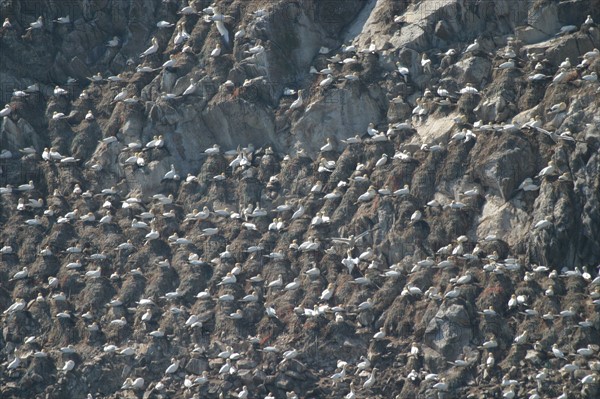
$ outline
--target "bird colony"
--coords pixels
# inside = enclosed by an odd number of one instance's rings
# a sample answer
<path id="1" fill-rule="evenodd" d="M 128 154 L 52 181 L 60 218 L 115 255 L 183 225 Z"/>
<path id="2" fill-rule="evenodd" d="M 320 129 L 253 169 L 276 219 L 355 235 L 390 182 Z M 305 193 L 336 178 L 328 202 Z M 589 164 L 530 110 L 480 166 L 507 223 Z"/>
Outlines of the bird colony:
<path id="1" fill-rule="evenodd" d="M 282 87 L 276 104 L 268 109 L 283 121 L 282 142 L 251 144 L 242 132 L 230 143 L 201 136 L 202 149 L 182 164 L 175 154 L 180 146 L 168 130 L 145 130 L 133 138 L 131 131 L 155 114 L 222 96 L 224 108 L 263 78 L 274 44 L 257 27 L 269 26 L 279 2 L 246 2 L 243 16 L 226 15 L 229 2 L 183 4 L 165 0 L 160 7 L 180 7 L 147 29 L 157 33 L 138 43 L 126 43 L 126 34 L 105 37 L 104 52 L 126 50 L 133 55 L 114 76 L 100 69 L 83 84 L 72 77 L 62 85 L 34 82 L 15 90 L 2 111 L 1 263 L 0 272 L 0 397 L 5 398 L 459 398 L 600 398 L 600 279 L 594 266 L 600 261 L 592 236 L 595 228 L 585 222 L 598 217 L 597 181 L 598 123 L 585 109 L 598 102 L 600 60 L 598 27 L 590 17 L 528 46 L 510 33 L 496 40 L 455 41 L 445 48 L 424 48 L 422 52 L 364 42 L 364 35 L 312 52 L 302 85 Z M 311 141 L 296 141 L 288 128 L 320 108 L 343 106 L 322 103 L 331 92 L 341 90 L 356 94 L 378 89 L 386 99 L 383 116 L 340 136 L 315 132 Z M 5 19 L 1 41 L 30 45 L 95 21 L 89 3 L 80 14 L 27 22 Z M 382 24 L 392 35 L 410 28 L 409 13 L 419 11 L 418 2 Z M 220 67 L 233 70 L 218 83 L 217 92 L 209 93 L 200 81 Z M 185 83 L 173 91 L 147 85 L 178 73 Z M 38 141 L 21 136 L 36 129 L 46 130 Z M 195 40 L 197 30 L 205 30 L 207 45 Z M 242 100 L 249 104 L 265 101 L 260 95 Z M 580 53 L 565 59 L 556 55 L 566 50 Z M 370 4 L 355 17 L 367 19 Z M 235 80 L 245 67 L 248 80 Z M 206 65 L 191 74 L 193 63 Z"/>

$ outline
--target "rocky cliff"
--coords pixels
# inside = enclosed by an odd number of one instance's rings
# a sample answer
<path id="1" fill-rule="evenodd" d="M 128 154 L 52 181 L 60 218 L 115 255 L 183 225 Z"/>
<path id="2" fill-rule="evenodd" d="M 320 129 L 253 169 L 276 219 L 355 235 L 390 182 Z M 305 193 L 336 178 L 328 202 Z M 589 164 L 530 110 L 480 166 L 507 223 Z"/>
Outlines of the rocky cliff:
<path id="1" fill-rule="evenodd" d="M 28 398 L 325 397 L 428 398 L 599 397 L 600 254 L 598 74 L 600 70 L 600 1 L 325 0 L 321 1 L 256 0 L 182 1 L 162 0 L 90 0 L 61 2 L 7 0 L 0 2 L 0 78 L 1 283 L 0 398 Z"/>

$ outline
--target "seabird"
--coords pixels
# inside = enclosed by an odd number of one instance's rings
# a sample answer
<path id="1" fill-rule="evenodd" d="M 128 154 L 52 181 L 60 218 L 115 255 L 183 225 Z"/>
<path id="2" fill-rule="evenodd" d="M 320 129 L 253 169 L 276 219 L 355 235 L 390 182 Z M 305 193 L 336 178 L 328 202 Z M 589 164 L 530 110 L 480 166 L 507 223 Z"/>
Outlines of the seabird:
<path id="1" fill-rule="evenodd" d="M 171 364 L 169 365 L 165 371 L 165 374 L 173 374 L 178 370 L 180 362 L 177 359 L 173 358 L 171 360 Z"/>
<path id="2" fill-rule="evenodd" d="M 41 16 L 39 16 L 36 21 L 29 24 L 29 28 L 25 29 L 28 31 L 31 31 L 37 29 L 41 29 L 43 26 L 43 17 Z"/>
<path id="3" fill-rule="evenodd" d="M 218 57 L 221 53 L 221 48 L 220 44 L 217 43 L 214 49 L 211 51 L 210 56 L 214 58 Z"/>
<path id="4" fill-rule="evenodd" d="M 117 47 L 120 43 L 120 41 L 118 37 L 116 36 L 115 35 L 112 39 L 107 42 L 106 46 L 112 48 Z"/>
<path id="5" fill-rule="evenodd" d="M 155 25 L 159 28 L 170 28 L 176 25 L 172 24 L 174 23 L 169 23 L 169 22 L 162 20 Z"/>
<path id="6" fill-rule="evenodd" d="M 159 47 L 158 42 L 158 40 L 154 37 L 153 36 L 151 40 L 152 44 L 147 50 L 140 54 L 140 58 L 143 58 L 148 56 L 157 52 Z"/>
<path id="7" fill-rule="evenodd" d="M 464 52 L 465 53 L 472 52 L 476 51 L 480 49 L 480 45 L 478 39 L 475 39 L 473 43 L 468 46 L 467 47 Z"/>
<path id="8" fill-rule="evenodd" d="M 64 17 L 60 17 L 57 19 L 52 21 L 59 24 L 67 24 L 71 22 L 70 20 L 70 16 L 68 15 Z"/>

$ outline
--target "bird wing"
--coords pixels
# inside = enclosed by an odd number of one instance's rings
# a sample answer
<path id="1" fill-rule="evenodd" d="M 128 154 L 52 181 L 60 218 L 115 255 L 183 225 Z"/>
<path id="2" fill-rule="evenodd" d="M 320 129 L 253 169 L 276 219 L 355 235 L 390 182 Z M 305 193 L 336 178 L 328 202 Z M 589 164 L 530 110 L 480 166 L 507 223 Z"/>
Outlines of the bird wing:
<path id="1" fill-rule="evenodd" d="M 370 233 L 378 229 L 380 227 L 375 227 L 371 229 L 368 229 L 362 233 L 355 237 L 355 242 L 357 242 Z"/>
<path id="2" fill-rule="evenodd" d="M 228 45 L 229 43 L 229 32 L 225 25 L 222 21 L 216 21 L 215 23 L 218 31 L 223 38 Z"/>

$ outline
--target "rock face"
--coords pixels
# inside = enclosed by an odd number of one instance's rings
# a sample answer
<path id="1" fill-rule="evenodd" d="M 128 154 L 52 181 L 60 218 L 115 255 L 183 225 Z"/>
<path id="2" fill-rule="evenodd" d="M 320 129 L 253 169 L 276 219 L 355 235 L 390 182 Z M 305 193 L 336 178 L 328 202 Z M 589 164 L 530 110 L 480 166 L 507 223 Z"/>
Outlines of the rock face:
<path id="1" fill-rule="evenodd" d="M 462 348 L 468 345 L 472 337 L 472 328 L 469 316 L 463 305 L 455 304 L 440 307 L 435 317 L 430 322 L 425 332 L 425 341 L 428 345 L 446 358 L 451 359 L 457 358 L 462 352 Z"/>
<path id="2" fill-rule="evenodd" d="M 408 398 L 573 397 L 599 397 L 600 264 L 600 121 L 598 117 L 599 27 L 600 0 L 515 1 L 273 0 L 237 0 L 25 1 L 7 0 L 0 3 L 0 19 L 8 18 L 0 32 L 0 309 L 0 398 L 214 398 L 235 396 L 289 398 L 347 397 Z"/>

